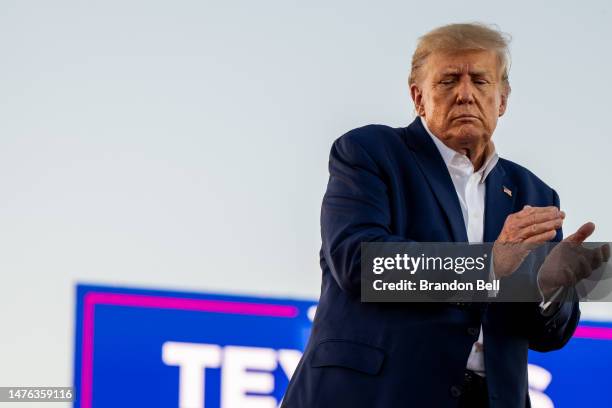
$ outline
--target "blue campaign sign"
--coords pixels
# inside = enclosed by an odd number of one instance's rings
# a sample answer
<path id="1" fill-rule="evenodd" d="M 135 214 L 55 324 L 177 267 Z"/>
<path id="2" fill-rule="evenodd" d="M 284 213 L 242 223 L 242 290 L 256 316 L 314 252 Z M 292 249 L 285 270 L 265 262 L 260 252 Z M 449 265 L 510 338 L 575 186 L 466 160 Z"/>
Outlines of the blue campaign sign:
<path id="1" fill-rule="evenodd" d="M 308 314 L 315 302 L 304 301 L 128 289 L 93 286 L 77 286 L 77 307 L 75 377 L 75 407 L 85 408 L 120 407 L 276 407 L 298 362 L 308 337 L 311 324 Z"/>
<path id="2" fill-rule="evenodd" d="M 529 378 L 530 394 L 533 408 L 612 407 L 612 396 L 609 391 L 610 383 L 609 376 L 612 365 L 612 324 L 582 321 L 578 327 L 572 339 L 560 350 L 548 353 L 530 352 L 529 357 Z"/>
<path id="3" fill-rule="evenodd" d="M 148 290 L 78 285 L 77 290 L 77 311 L 75 357 L 75 407 L 90 408 L 154 407 L 207 408 L 272 408 L 277 407 L 300 358 L 309 335 L 315 302 L 309 301 Z M 612 406 L 608 390 L 607 375 L 612 362 L 612 325 L 582 321 L 572 340 L 562 350 L 550 353 L 530 353 L 529 380 L 533 408 L 604 406 Z"/>

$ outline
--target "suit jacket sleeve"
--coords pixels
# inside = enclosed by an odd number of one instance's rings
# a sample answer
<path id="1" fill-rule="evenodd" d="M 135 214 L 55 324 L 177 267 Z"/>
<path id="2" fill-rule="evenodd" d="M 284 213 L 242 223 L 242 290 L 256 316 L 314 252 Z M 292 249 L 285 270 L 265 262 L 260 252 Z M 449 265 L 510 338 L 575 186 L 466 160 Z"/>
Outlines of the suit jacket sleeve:
<path id="1" fill-rule="evenodd" d="M 408 238 L 392 234 L 390 228 L 391 218 L 388 191 L 384 175 L 375 161 L 357 140 L 359 136 L 359 129 L 346 134 L 334 142 L 331 150 L 329 162 L 329 182 L 323 199 L 321 219 L 322 249 L 325 261 L 328 265 L 334 278 L 342 289 L 352 295 L 359 296 L 361 284 L 361 242 L 409 242 Z"/>
<path id="2" fill-rule="evenodd" d="M 580 313 L 577 292 L 572 288 L 568 288 L 565 292 L 563 300 L 560 303 L 549 306 L 557 309 L 554 312 L 548 315 L 542 312 L 539 304 L 535 304 L 531 319 L 529 322 L 529 343 L 531 349 L 539 351 L 549 351 L 559 349 L 567 343 L 573 334 L 580 318 Z M 553 205 L 559 208 L 560 202 L 558 194 L 553 189 Z M 560 229 L 554 241 L 558 242 L 562 240 L 563 235 Z"/>

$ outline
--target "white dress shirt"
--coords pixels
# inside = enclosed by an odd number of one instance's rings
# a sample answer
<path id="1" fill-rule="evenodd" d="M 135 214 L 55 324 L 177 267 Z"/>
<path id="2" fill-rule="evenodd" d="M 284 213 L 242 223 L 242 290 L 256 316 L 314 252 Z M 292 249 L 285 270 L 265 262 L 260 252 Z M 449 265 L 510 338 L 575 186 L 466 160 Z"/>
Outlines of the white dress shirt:
<path id="1" fill-rule="evenodd" d="M 447 146 L 429 130 L 423 117 L 421 122 L 438 149 L 446 165 L 456 191 L 461 208 L 469 243 L 483 243 L 485 200 L 485 181 L 487 176 L 496 165 L 499 158 L 495 150 L 494 143 L 490 143 L 485 161 L 481 168 L 475 171 L 474 167 L 467 156 L 452 149 Z M 466 367 L 480 375 L 485 376 L 483 333 L 481 325 L 478 340 L 473 344 Z"/>

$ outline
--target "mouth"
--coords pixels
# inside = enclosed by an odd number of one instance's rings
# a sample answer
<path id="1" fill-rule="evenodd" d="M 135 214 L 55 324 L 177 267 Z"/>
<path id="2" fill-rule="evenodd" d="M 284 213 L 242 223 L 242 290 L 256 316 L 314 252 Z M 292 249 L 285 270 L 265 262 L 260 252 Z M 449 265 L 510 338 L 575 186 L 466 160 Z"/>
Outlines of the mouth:
<path id="1" fill-rule="evenodd" d="M 461 114 L 463 115 L 459 115 L 452 118 L 452 120 L 469 121 L 481 120 L 480 119 L 480 118 L 474 115 L 466 114 Z"/>

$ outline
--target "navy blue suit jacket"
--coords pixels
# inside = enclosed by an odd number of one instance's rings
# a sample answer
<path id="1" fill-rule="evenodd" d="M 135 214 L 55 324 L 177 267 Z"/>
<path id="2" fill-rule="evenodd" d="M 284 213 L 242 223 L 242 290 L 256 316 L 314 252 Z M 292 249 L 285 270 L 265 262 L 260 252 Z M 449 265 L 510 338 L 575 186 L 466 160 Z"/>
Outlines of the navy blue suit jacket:
<path id="1" fill-rule="evenodd" d="M 527 362 L 528 349 L 547 351 L 561 348 L 574 332 L 580 314 L 577 302 L 564 304 L 550 317 L 543 316 L 537 303 L 499 303 L 466 305 L 419 303 L 360 303 L 360 242 L 401 242 L 410 240 L 426 242 L 467 242 L 467 237 L 458 198 L 446 166 L 431 138 L 418 118 L 406 128 L 371 125 L 352 130 L 335 141 L 331 150 L 329 165 L 330 178 L 323 201 L 321 218 L 322 244 L 320 263 L 322 270 L 321 295 L 310 338 L 303 356 L 288 387 L 282 406 L 286 408 L 367 407 L 457 407 L 468 356 L 482 324 L 484 332 L 486 379 L 488 384 L 491 407 L 528 407 Z M 532 206 L 560 206 L 556 192 L 527 169 L 501 158 L 486 180 L 484 242 L 493 242 L 498 237 L 506 217 L 528 204 Z M 512 191 L 511 197 L 502 190 L 504 186 Z M 563 236 L 560 230 L 555 240 Z"/>

